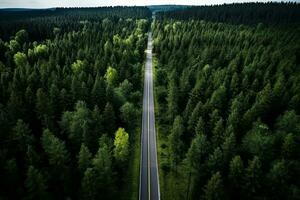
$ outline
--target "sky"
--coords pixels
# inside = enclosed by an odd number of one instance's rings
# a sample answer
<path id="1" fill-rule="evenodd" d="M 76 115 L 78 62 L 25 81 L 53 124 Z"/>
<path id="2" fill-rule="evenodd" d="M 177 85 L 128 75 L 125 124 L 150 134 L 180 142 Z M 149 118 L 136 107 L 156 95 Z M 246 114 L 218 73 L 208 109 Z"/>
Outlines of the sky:
<path id="1" fill-rule="evenodd" d="M 218 4 L 238 2 L 258 2 L 256 1 L 264 2 L 271 1 L 269 0 L 0 0 L 0 8 L 40 8 L 63 7 L 88 7 L 107 6 L 128 5 L 126 6 L 141 5 L 157 5 L 168 4 L 189 5 L 205 5 Z M 300 0 L 292 0 L 295 1 L 300 3 Z M 274 0 L 277 1 L 283 1 L 281 0 Z M 290 1 L 288 0 L 282 0 L 285 1 Z"/>

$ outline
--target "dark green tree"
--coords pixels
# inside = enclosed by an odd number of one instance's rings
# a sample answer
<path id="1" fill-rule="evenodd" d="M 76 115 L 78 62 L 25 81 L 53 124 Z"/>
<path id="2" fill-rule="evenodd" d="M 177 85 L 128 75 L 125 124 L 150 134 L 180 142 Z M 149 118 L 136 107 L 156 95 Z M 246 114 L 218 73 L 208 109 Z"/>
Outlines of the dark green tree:
<path id="1" fill-rule="evenodd" d="M 177 165 L 179 164 L 182 154 L 182 149 L 183 143 L 181 138 L 184 131 L 184 128 L 182 118 L 179 116 L 177 116 L 174 121 L 172 129 L 170 135 L 168 136 L 168 140 L 169 154 L 170 164 L 173 170 L 177 171 Z"/>
<path id="2" fill-rule="evenodd" d="M 222 178 L 220 172 L 216 172 L 216 173 L 212 175 L 212 176 L 205 187 L 205 194 L 204 198 L 207 200 L 219 200 L 224 199 L 224 188 Z"/>
<path id="3" fill-rule="evenodd" d="M 27 190 L 27 198 L 30 199 L 49 199 L 50 196 L 49 195 L 47 191 L 47 182 L 45 178 L 41 172 L 37 169 L 34 166 L 30 165 L 27 172 L 27 177 L 25 182 L 25 186 Z"/>
<path id="4" fill-rule="evenodd" d="M 89 166 L 90 168 L 91 162 L 92 155 L 87 147 L 83 144 L 82 143 L 78 156 L 78 168 L 82 173 L 86 173 L 84 172 L 86 171 Z"/>

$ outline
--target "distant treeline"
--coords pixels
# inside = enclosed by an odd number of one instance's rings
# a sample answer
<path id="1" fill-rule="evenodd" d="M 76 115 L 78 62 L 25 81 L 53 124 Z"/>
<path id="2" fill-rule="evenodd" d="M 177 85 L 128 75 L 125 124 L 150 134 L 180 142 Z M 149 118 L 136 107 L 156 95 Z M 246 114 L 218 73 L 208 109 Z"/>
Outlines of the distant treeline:
<path id="1" fill-rule="evenodd" d="M 3 9 L 5 10 L 0 10 L 0 37 L 4 40 L 8 40 L 10 36 L 17 32 L 18 30 L 23 29 L 27 30 L 32 41 L 37 40 L 48 38 L 54 35 L 52 31 L 55 27 L 60 28 L 63 32 L 67 32 L 75 30 L 78 30 L 83 27 L 83 22 L 85 21 L 94 22 L 99 21 L 105 18 L 109 18 L 115 22 L 119 20 L 119 18 L 129 18 L 138 19 L 147 18 L 151 16 L 151 11 L 146 7 L 108 7 L 86 8 L 55 8 L 51 9 L 23 10 L 18 11 Z M 82 26 L 78 26 L 79 22 L 81 22 Z"/>
<path id="2" fill-rule="evenodd" d="M 261 22 L 267 24 L 283 24 L 300 23 L 300 3 L 272 3 L 257 3 L 229 4 L 209 6 L 195 6 L 182 10 L 178 10 L 170 12 L 162 12 L 158 14 L 158 18 L 170 18 L 178 20 L 203 19 L 204 20 L 218 22 L 224 22 L 236 24 L 256 24 Z"/>
<path id="3" fill-rule="evenodd" d="M 149 9 L 153 12 L 160 12 L 167 11 L 182 10 L 187 8 L 190 6 L 182 5 L 155 5 L 151 6 L 148 6 Z"/>

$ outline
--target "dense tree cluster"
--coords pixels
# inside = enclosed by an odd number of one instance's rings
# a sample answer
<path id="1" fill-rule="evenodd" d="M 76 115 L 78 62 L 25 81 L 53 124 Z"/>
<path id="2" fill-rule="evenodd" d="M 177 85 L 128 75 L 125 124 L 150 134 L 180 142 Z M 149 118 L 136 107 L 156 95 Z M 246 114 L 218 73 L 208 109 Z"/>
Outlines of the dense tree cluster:
<path id="1" fill-rule="evenodd" d="M 171 18 L 179 20 L 182 19 L 187 20 L 187 19 L 191 20 L 194 19 L 198 20 L 200 19 L 209 21 L 220 22 L 224 22 L 236 24 L 255 24 L 261 22 L 267 24 L 279 24 L 284 25 L 288 23 L 296 23 L 296 24 L 300 22 L 300 4 L 292 2 L 288 3 L 282 3 L 269 2 L 265 3 L 239 3 L 218 5 L 208 6 L 193 6 L 186 9 L 179 9 L 176 11 L 161 13 L 157 18 Z"/>
<path id="2" fill-rule="evenodd" d="M 8 9 L 0 10 L 0 38 L 5 40 L 21 29 L 25 29 L 29 34 L 30 41 L 40 41 L 55 36 L 55 33 L 62 32 L 78 31 L 84 26 L 85 22 L 96 22 L 104 18 L 110 18 L 114 23 L 118 22 L 119 18 L 128 19 L 126 18 L 139 19 L 147 18 L 151 17 L 151 11 L 146 7 L 123 7 L 107 7 L 85 8 L 58 8 L 38 10 L 18 10 L 16 11 Z M 79 21 L 81 25 L 77 25 Z"/>
<path id="3" fill-rule="evenodd" d="M 267 26 L 260 23 L 251 26 L 207 21 L 202 20 L 202 15 L 207 16 L 203 19 L 222 19 L 224 11 L 230 22 L 233 17 L 232 13 L 243 7 L 237 14 L 241 16 L 236 23 L 256 20 L 260 21 L 260 16 L 256 19 L 252 19 L 249 15 L 256 7 L 260 8 L 257 12 L 265 9 L 269 10 L 276 9 L 275 15 L 281 16 L 280 6 L 292 7 L 291 11 L 291 15 L 299 8 L 299 4 L 243 4 L 241 5 L 193 8 L 189 10 L 166 13 L 153 23 L 154 51 L 157 59 L 156 74 L 156 89 L 158 124 L 161 139 L 160 144 L 161 190 L 163 199 L 205 199 L 209 200 L 224 199 L 298 199 L 300 195 L 300 153 L 299 149 L 300 139 L 300 29 L 295 27 Z M 189 20 L 175 20 L 195 15 L 201 19 Z M 281 22 L 298 19 L 282 18 Z M 267 19 L 276 22 L 276 18 Z"/>
<path id="4" fill-rule="evenodd" d="M 125 172 L 128 168 L 128 161 L 131 151 L 130 144 L 133 140 L 136 126 L 138 126 L 141 100 L 142 65 L 147 41 L 147 31 L 149 27 L 148 10 L 136 8 L 103 8 L 87 10 L 83 9 L 57 9 L 58 15 L 52 13 L 40 16 L 34 12 L 28 15 L 37 15 L 33 18 L 29 18 L 21 13 L 17 20 L 13 19 L 9 22 L 11 27 L 19 28 L 21 23 L 30 30 L 23 29 L 10 36 L 8 40 L 0 41 L 0 169 L 0 199 L 125 199 L 119 191 L 128 183 L 124 183 Z M 40 41 L 32 41 L 31 33 L 38 35 L 44 30 L 48 31 L 40 36 Z M 3 24 L 7 23 L 1 20 L 1 35 L 5 35 Z M 54 33 L 53 37 L 43 38 Z"/>

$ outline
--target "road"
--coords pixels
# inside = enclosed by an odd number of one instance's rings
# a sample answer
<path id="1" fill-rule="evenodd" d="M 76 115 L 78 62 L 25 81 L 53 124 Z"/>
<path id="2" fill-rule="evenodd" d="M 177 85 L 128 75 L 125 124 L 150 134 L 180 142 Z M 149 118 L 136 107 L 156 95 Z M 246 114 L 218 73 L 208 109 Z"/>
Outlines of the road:
<path id="1" fill-rule="evenodd" d="M 153 33 L 149 32 L 146 54 L 145 72 L 144 81 L 143 107 L 142 127 L 141 140 L 141 149 L 140 172 L 139 199 L 140 200 L 160 200 L 159 178 L 158 173 L 157 153 L 156 142 L 155 122 L 154 109 L 153 86 L 152 63 L 152 34 Z"/>

